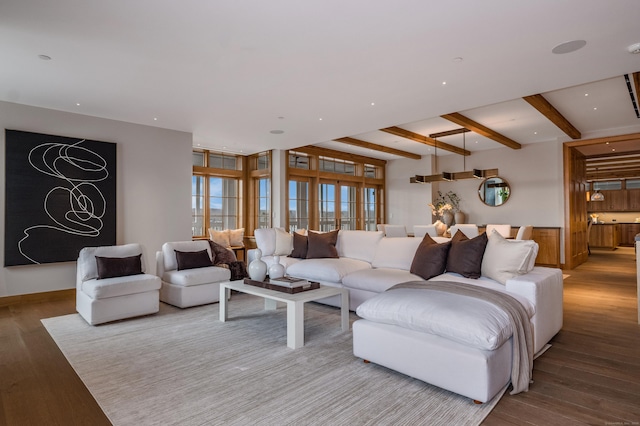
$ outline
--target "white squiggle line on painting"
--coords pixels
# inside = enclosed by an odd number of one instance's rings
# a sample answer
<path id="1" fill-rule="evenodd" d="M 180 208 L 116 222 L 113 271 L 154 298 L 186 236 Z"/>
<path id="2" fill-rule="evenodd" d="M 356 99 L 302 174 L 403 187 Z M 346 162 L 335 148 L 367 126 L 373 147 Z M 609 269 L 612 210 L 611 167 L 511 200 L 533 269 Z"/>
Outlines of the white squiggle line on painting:
<path id="1" fill-rule="evenodd" d="M 67 186 L 56 186 L 47 193 L 43 201 L 43 211 L 56 225 L 35 225 L 22 230 L 25 235 L 18 243 L 18 249 L 23 256 L 36 264 L 40 263 L 25 253 L 22 248 L 22 243 L 30 237 L 30 232 L 35 229 L 50 229 L 80 236 L 93 237 L 99 236 L 104 224 L 102 220 L 106 210 L 106 201 L 100 190 L 93 182 L 103 181 L 108 178 L 107 162 L 102 156 L 80 145 L 86 140 L 81 140 L 73 144 L 47 143 L 41 144 L 30 150 L 28 159 L 32 167 L 42 173 L 63 180 Z M 61 216 L 50 210 L 52 196 L 61 192 L 68 197 L 68 210 Z M 54 207 L 60 208 L 60 204 Z"/>

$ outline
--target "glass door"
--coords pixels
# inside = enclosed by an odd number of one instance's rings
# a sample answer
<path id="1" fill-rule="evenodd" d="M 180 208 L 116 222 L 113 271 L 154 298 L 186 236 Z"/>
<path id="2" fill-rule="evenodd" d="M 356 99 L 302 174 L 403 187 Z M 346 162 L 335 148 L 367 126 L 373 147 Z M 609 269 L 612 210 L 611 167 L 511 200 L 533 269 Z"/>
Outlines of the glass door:
<path id="1" fill-rule="evenodd" d="M 319 230 L 324 232 L 336 229 L 351 230 L 357 229 L 358 214 L 357 213 L 357 187 L 337 182 L 324 182 L 319 184 Z"/>

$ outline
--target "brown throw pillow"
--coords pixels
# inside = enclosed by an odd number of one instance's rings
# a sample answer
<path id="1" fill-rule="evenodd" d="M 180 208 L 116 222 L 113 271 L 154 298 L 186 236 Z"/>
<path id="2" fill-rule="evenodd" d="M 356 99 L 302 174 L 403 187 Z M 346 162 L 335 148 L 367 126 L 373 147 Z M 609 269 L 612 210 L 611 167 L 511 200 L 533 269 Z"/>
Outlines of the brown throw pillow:
<path id="1" fill-rule="evenodd" d="M 308 244 L 308 240 L 307 236 L 294 232 L 293 235 L 293 249 L 289 257 L 305 259 L 307 256 Z"/>
<path id="2" fill-rule="evenodd" d="M 182 270 L 200 268 L 204 267 L 213 266 L 213 264 L 206 249 L 200 251 L 190 252 L 186 252 L 175 250 L 176 257 L 178 268 L 178 270 Z"/>
<path id="3" fill-rule="evenodd" d="M 451 238 L 451 247 L 448 254 L 446 266 L 446 271 L 457 273 L 467 278 L 478 279 L 481 275 L 481 269 L 484 253 L 488 240 L 486 233 L 483 233 L 469 240 L 460 230 Z"/>
<path id="4" fill-rule="evenodd" d="M 211 240 L 208 240 L 212 253 L 213 260 L 214 265 L 224 264 L 229 265 L 233 262 L 238 261 L 233 251 Z"/>
<path id="5" fill-rule="evenodd" d="M 326 233 L 321 233 L 309 231 L 308 238 L 307 259 L 316 258 L 339 258 L 336 247 L 338 232 L 338 230 L 334 230 Z"/>
<path id="6" fill-rule="evenodd" d="M 450 241 L 440 244 L 435 241 L 427 234 L 426 234 L 416 251 L 411 265 L 410 272 L 421 277 L 426 280 L 444 273 L 447 263 L 447 258 L 451 245 Z"/>
<path id="7" fill-rule="evenodd" d="M 141 254 L 134 256 L 120 258 L 116 257 L 104 257 L 96 256 L 98 279 L 102 279 L 109 278 L 142 274 L 141 258 Z"/>

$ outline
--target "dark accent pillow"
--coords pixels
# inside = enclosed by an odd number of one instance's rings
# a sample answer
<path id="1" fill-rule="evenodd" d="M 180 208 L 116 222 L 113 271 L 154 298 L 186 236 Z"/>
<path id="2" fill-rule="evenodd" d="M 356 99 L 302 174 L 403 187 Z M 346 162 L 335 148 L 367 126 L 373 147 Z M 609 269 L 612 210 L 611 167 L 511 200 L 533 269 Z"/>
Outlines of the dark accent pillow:
<path id="1" fill-rule="evenodd" d="M 444 273 L 447 265 L 447 258 L 451 245 L 450 241 L 440 244 L 435 241 L 427 234 L 426 234 L 416 251 L 410 268 L 410 272 L 421 277 L 426 280 Z"/>
<path id="2" fill-rule="evenodd" d="M 246 269 L 245 261 L 235 261 L 228 264 L 230 271 L 231 275 L 230 280 L 232 281 L 244 279 L 250 277 Z"/>
<path id="3" fill-rule="evenodd" d="M 98 279 L 101 279 L 117 277 L 142 274 L 141 254 L 128 257 L 104 257 L 96 256 Z"/>
<path id="4" fill-rule="evenodd" d="M 338 233 L 338 229 L 330 232 L 321 233 L 310 231 L 308 233 L 307 259 L 316 258 L 339 258 L 336 247 Z"/>
<path id="5" fill-rule="evenodd" d="M 451 238 L 451 247 L 448 254 L 446 267 L 446 271 L 457 273 L 467 278 L 478 279 L 481 275 L 481 271 L 482 261 L 488 240 L 486 233 L 483 233 L 469 240 L 460 230 Z"/>
<path id="6" fill-rule="evenodd" d="M 175 250 L 176 258 L 178 267 L 177 270 L 182 270 L 199 268 L 213 266 L 213 264 L 206 249 L 200 251 L 190 252 L 186 252 Z"/>
<path id="7" fill-rule="evenodd" d="M 212 253 L 212 260 L 215 265 L 224 264 L 228 265 L 232 263 L 238 261 L 233 251 L 211 240 L 208 240 Z"/>
<path id="8" fill-rule="evenodd" d="M 307 257 L 308 245 L 308 237 L 304 235 L 294 232 L 293 235 L 293 249 L 289 257 L 305 259 Z"/>

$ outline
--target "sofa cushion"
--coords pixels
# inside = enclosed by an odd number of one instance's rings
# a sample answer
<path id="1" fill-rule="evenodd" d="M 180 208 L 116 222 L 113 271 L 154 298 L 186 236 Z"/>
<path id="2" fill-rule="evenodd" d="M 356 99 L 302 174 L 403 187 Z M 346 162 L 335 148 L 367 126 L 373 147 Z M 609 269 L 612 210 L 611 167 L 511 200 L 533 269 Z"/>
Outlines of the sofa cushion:
<path id="1" fill-rule="evenodd" d="M 283 256 L 287 256 L 292 252 L 293 248 L 293 236 L 282 228 L 274 228 L 275 232 L 275 246 L 274 250 L 273 255 Z"/>
<path id="2" fill-rule="evenodd" d="M 449 251 L 446 268 L 447 272 L 454 272 L 468 278 L 479 278 L 481 275 L 482 260 L 488 240 L 485 232 L 476 237 L 469 239 L 461 232 L 457 232 L 451 240 L 451 247 Z"/>
<path id="3" fill-rule="evenodd" d="M 447 256 L 451 246 L 451 242 L 447 242 L 439 244 L 432 239 L 429 234 L 426 234 L 417 249 L 411 265 L 410 272 L 419 276 L 426 280 L 445 272 L 447 261 Z"/>
<path id="4" fill-rule="evenodd" d="M 174 270 L 166 271 L 163 275 L 162 280 L 169 283 L 187 287 L 224 281 L 230 279 L 231 273 L 229 269 L 213 266 L 208 267 L 182 270 Z"/>
<path id="5" fill-rule="evenodd" d="M 263 256 L 268 256 L 273 254 L 275 250 L 275 228 L 260 228 L 254 230 L 254 235 L 256 243 L 257 248 L 261 250 Z"/>
<path id="6" fill-rule="evenodd" d="M 421 279 L 419 276 L 413 274 L 408 271 L 400 269 L 380 268 L 374 269 L 365 269 L 353 272 L 342 279 L 342 283 L 345 287 L 350 288 L 370 291 L 378 293 L 383 292 L 394 285 L 405 282 L 412 281 L 417 281 Z"/>
<path id="7" fill-rule="evenodd" d="M 97 265 L 98 279 L 127 276 L 133 275 L 142 274 L 142 269 L 141 258 L 142 254 L 137 254 L 139 255 L 124 257 L 109 257 L 95 256 Z"/>
<path id="8" fill-rule="evenodd" d="M 191 251 L 186 252 L 175 250 L 177 265 L 177 270 L 193 269 L 198 268 L 213 266 L 211 259 L 208 253 L 208 250 L 204 249 L 205 250 L 195 251 L 191 252 Z"/>
<path id="9" fill-rule="evenodd" d="M 229 229 L 221 230 L 216 230 L 212 228 L 209 228 L 209 238 L 213 241 L 225 247 L 231 247 L 230 240 Z"/>
<path id="10" fill-rule="evenodd" d="M 406 271 L 410 270 L 413 259 L 417 249 L 422 240 L 420 238 L 408 237 L 402 237 L 390 238 L 384 237 L 379 242 L 376 248 L 376 252 L 372 262 L 373 268 L 387 268 L 402 269 Z"/>
<path id="11" fill-rule="evenodd" d="M 329 282 L 334 283 L 340 283 L 345 276 L 359 270 L 366 269 L 370 269 L 371 265 L 367 262 L 354 259 L 344 258 L 319 258 L 317 259 L 308 259 L 294 263 L 286 269 L 287 274 L 294 277 L 304 278 L 308 280 Z"/>
<path id="12" fill-rule="evenodd" d="M 336 247 L 339 257 L 348 257 L 354 259 L 362 260 L 371 263 L 375 255 L 377 245 L 384 236 L 383 232 L 376 231 L 350 230 L 340 230 L 338 236 Z"/>
<path id="13" fill-rule="evenodd" d="M 244 245 L 244 233 L 245 229 L 243 228 L 239 228 L 237 229 L 230 229 L 228 230 L 229 236 L 229 243 L 231 247 L 243 247 Z"/>
<path id="14" fill-rule="evenodd" d="M 495 230 L 489 237 L 482 262 L 482 275 L 493 279 L 502 284 L 506 284 L 507 280 L 517 276 L 530 272 L 533 268 L 538 251 L 538 244 L 532 240 L 508 240 Z"/>
<path id="15" fill-rule="evenodd" d="M 307 259 L 324 258 L 339 258 L 336 246 L 338 234 L 339 230 L 333 230 L 335 231 L 323 232 L 325 233 L 310 231 L 307 237 L 308 237 Z"/>
<path id="16" fill-rule="evenodd" d="M 188 251 L 195 251 L 208 250 L 209 257 L 211 254 L 211 249 L 208 240 L 197 240 L 195 241 L 168 242 L 163 244 L 162 251 L 164 266 L 165 271 L 172 270 L 177 270 L 178 266 L 176 257 L 175 250 L 187 252 Z"/>
<path id="17" fill-rule="evenodd" d="M 218 244 L 211 240 L 208 240 L 209 245 L 212 253 L 212 261 L 214 265 L 224 264 L 229 265 L 237 261 L 235 254 L 230 248 L 226 248 L 219 244 Z"/>
<path id="18" fill-rule="evenodd" d="M 304 259 L 307 257 L 308 241 L 308 236 L 300 234 L 296 232 L 293 235 L 293 250 L 289 256 L 292 258 L 299 258 Z"/>
<path id="19" fill-rule="evenodd" d="M 81 286 L 81 290 L 93 299 L 102 299 L 157 290 L 161 288 L 161 282 L 159 278 L 153 275 L 147 274 L 130 275 L 125 279 L 119 277 L 100 279 L 93 279 L 82 282 Z"/>

